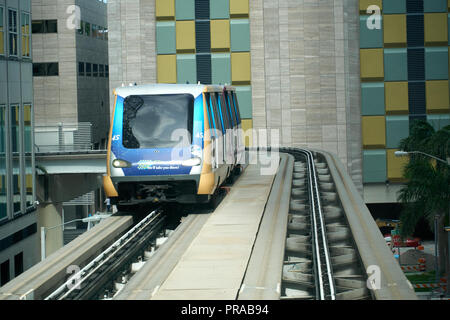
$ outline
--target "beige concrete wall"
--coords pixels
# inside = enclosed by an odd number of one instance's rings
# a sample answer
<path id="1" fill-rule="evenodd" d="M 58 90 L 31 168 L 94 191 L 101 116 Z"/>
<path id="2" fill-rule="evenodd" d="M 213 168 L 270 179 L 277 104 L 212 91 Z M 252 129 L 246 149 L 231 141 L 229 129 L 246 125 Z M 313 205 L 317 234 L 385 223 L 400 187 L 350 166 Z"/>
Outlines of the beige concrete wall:
<path id="1" fill-rule="evenodd" d="M 279 129 L 282 145 L 286 146 L 318 148 L 335 153 L 347 167 L 352 178 L 362 193 L 361 146 L 360 142 L 359 39 L 358 0 L 293 1 L 281 0 L 250 0 L 250 16 L 253 108 L 253 125 L 255 129 L 264 128 Z"/>

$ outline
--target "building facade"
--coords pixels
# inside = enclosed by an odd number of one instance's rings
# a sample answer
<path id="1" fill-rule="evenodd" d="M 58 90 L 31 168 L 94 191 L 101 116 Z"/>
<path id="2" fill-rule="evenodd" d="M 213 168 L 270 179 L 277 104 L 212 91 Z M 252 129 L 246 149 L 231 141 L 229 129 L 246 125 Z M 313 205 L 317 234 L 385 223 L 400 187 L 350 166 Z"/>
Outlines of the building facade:
<path id="1" fill-rule="evenodd" d="M 231 84 L 237 87 L 244 129 L 275 129 L 279 131 L 280 145 L 323 149 L 337 154 L 346 165 L 356 185 L 362 190 L 362 171 L 360 102 L 358 0 L 291 1 L 278 0 L 110 0 L 108 4 L 110 87 L 114 88 L 129 83 L 194 83 L 199 81 L 203 83 Z M 253 134 L 253 142 L 258 143 Z"/>
<path id="2" fill-rule="evenodd" d="M 437 130 L 450 124 L 449 95 L 449 14 L 450 0 L 360 0 L 360 20 L 361 90 L 362 101 L 361 108 L 363 163 L 363 178 L 366 202 L 397 202 L 395 191 L 403 181 L 402 176 L 403 166 L 409 160 L 395 157 L 394 152 L 398 150 L 399 142 L 409 135 L 410 126 L 415 119 L 427 120 Z"/>
<path id="3" fill-rule="evenodd" d="M 36 115 L 36 125 L 41 127 L 58 125 L 58 123 L 73 124 L 83 122 L 92 123 L 92 145 L 97 148 L 105 148 L 107 135 L 109 128 L 109 80 L 107 16 L 106 1 L 102 0 L 41 1 L 37 0 L 32 0 L 33 12 L 32 28 L 33 32 L 33 53 L 34 96 Z"/>
<path id="4" fill-rule="evenodd" d="M 38 246 L 36 210 L 35 206 L 34 143 L 34 113 L 32 75 L 31 24 L 31 0 L 0 0 L 0 281 L 2 285 L 28 268 L 38 261 Z"/>

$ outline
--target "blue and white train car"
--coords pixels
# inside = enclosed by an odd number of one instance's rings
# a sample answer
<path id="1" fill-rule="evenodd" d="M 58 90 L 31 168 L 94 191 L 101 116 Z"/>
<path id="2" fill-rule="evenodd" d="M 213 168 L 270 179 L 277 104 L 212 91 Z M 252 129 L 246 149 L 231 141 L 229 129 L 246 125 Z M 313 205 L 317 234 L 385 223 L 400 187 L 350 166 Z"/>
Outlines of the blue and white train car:
<path id="1" fill-rule="evenodd" d="M 114 92 L 115 102 L 108 145 L 107 164 L 107 173 L 103 181 L 106 194 L 115 204 L 126 205 L 157 201 L 187 203 L 207 202 L 230 175 L 240 172 L 239 157 L 244 149 L 240 132 L 241 122 L 235 87 L 207 85 L 173 84 L 153 84 L 117 88 Z"/>

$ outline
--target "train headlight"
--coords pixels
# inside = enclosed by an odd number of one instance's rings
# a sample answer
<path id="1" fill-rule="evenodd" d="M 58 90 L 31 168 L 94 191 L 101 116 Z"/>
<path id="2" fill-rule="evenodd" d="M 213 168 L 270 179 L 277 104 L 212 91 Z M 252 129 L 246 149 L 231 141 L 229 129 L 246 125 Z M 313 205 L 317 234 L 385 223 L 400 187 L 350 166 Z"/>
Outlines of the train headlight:
<path id="1" fill-rule="evenodd" d="M 114 161 L 113 159 L 112 165 L 116 168 L 128 168 L 132 166 L 128 161 L 119 159 L 115 159 Z"/>
<path id="2" fill-rule="evenodd" d="M 197 157 L 193 158 L 190 159 L 182 161 L 182 166 L 191 167 L 195 166 L 199 166 L 201 163 L 201 158 Z"/>

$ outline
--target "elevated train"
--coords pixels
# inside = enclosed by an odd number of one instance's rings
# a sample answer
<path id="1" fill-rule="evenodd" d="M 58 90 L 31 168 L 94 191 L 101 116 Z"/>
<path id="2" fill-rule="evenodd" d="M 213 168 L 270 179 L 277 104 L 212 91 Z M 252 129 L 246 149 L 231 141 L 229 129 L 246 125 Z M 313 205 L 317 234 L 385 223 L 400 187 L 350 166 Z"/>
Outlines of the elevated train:
<path id="1" fill-rule="evenodd" d="M 152 202 L 203 203 L 209 202 L 220 186 L 229 178 L 241 172 L 240 158 L 245 150 L 242 139 L 240 111 L 235 88 L 230 86 L 181 84 L 153 84 L 117 88 L 114 92 L 115 102 L 108 144 L 107 163 L 107 173 L 103 180 L 106 195 L 111 199 L 111 203 L 121 206 Z"/>

